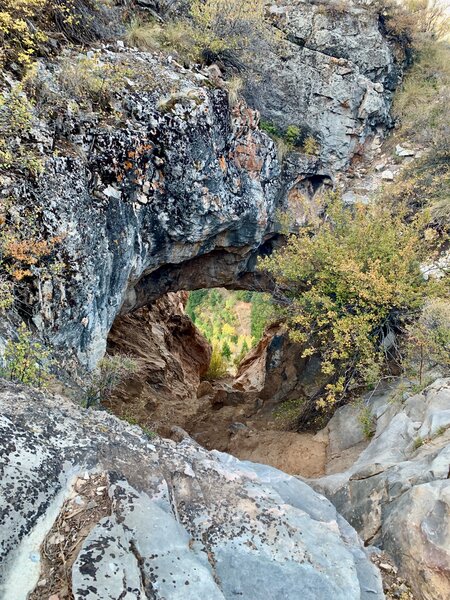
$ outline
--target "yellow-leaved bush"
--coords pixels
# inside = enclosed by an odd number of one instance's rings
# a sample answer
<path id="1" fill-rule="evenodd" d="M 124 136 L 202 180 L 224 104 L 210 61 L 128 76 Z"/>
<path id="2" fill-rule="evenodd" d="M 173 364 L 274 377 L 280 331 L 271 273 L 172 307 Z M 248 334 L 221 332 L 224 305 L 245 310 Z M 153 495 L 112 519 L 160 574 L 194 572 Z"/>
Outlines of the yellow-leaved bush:
<path id="1" fill-rule="evenodd" d="M 398 357 L 388 342 L 392 342 L 392 334 L 402 330 L 404 321 L 411 314 L 419 311 L 427 296 L 438 293 L 444 282 L 426 282 L 419 268 L 425 246 L 420 236 L 420 223 L 406 223 L 398 206 L 395 214 L 385 203 L 361 204 L 346 208 L 338 194 L 328 194 L 326 214 L 320 222 L 289 236 L 285 246 L 260 262 L 260 266 L 274 277 L 277 289 L 274 300 L 286 321 L 290 337 L 304 346 L 303 357 L 314 356 L 319 358 L 322 374 L 326 382 L 316 400 L 316 408 L 327 408 L 336 404 L 351 387 L 376 382 L 385 363 Z"/>
<path id="2" fill-rule="evenodd" d="M 33 20 L 38 19 L 42 14 L 49 0 L 0 0 L 0 38 L 2 51 L 4 56 L 0 58 L 5 58 L 8 56 L 12 58 L 22 65 L 27 66 L 31 64 L 33 55 L 34 55 L 39 44 L 46 41 L 46 34 L 33 25 Z"/>

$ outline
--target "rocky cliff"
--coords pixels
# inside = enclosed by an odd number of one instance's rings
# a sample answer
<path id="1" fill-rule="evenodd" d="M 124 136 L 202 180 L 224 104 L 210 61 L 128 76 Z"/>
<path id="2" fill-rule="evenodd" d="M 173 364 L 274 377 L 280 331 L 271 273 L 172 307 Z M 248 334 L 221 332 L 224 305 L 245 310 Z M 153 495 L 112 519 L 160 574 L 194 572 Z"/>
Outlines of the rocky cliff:
<path id="1" fill-rule="evenodd" d="M 385 548 L 393 557 L 410 582 L 418 598 L 444 600 L 450 593 L 450 380 L 438 379 L 421 393 L 410 395 L 401 392 L 394 401 L 392 391 L 369 396 L 367 407 L 374 423 L 373 437 L 365 449 L 360 448 L 364 438 L 360 420 L 361 409 L 350 405 L 339 410 L 328 425 L 330 436 L 329 451 L 331 462 L 329 475 L 314 482 L 315 489 L 325 494 L 357 530 L 365 541 Z M 351 448 L 357 449 L 359 444 L 359 450 L 352 458 L 347 455 Z"/>
<path id="2" fill-rule="evenodd" d="M 230 103 L 226 83 L 197 68 L 185 68 L 163 53 L 144 53 L 126 47 L 122 40 L 80 53 L 66 48 L 58 59 L 41 61 L 31 85 L 36 97 L 31 128 L 20 138 L 20 130 L 8 141 L 15 149 L 20 142 L 35 149 L 44 171 L 26 179 L 18 170 L 0 174 L 3 199 L 14 198 L 16 212 L 39 214 L 39 228 L 48 238 L 62 240 L 56 252 L 61 269 L 42 281 L 35 268 L 20 299 L 22 313 L 30 317 L 50 345 L 74 354 L 85 365 L 92 368 L 105 351 L 107 334 L 116 316 L 142 307 L 167 291 L 219 286 L 262 289 L 269 284 L 254 279 L 256 255 L 269 251 L 277 237 L 275 219 L 276 209 L 285 207 L 299 187 L 311 191 L 346 165 L 372 136 L 390 126 L 389 106 L 404 63 L 404 48 L 386 34 L 376 10 L 353 5 L 343 13 L 326 4 L 279 2 L 270 9 L 273 25 L 283 31 L 283 42 L 277 50 L 258 51 L 247 75 L 245 93 L 249 107 L 242 101 Z M 282 166 L 272 139 L 260 129 L 258 108 L 283 136 L 290 125 L 298 133 Z M 310 133 L 321 151 L 308 155 L 301 144 Z M 10 76 L 2 76 L 6 95 L 16 85 Z"/>

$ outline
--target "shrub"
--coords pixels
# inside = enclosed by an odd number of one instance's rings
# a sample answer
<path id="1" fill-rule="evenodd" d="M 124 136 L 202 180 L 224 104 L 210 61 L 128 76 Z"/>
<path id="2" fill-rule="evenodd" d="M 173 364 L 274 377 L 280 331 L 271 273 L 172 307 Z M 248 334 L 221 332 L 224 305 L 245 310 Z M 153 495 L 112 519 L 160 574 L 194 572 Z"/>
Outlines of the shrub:
<path id="1" fill-rule="evenodd" d="M 63 88 L 68 91 L 70 95 L 86 105 L 92 105 L 92 109 L 109 109 L 112 101 L 117 90 L 124 87 L 126 83 L 126 78 L 133 74 L 127 67 L 113 63 L 103 62 L 97 57 L 82 56 L 75 59 L 67 59 L 62 63 L 59 75 L 59 80 Z"/>
<path id="2" fill-rule="evenodd" d="M 118 386 L 131 376 L 138 373 L 139 367 L 135 359 L 129 356 L 123 355 L 117 355 L 111 356 L 107 355 L 98 363 L 96 371 L 91 376 L 90 384 L 86 391 L 81 403 L 87 408 L 98 405 L 110 398 L 111 394 L 116 390 Z"/>
<path id="3" fill-rule="evenodd" d="M 289 237 L 286 246 L 260 262 L 260 267 L 272 274 L 277 285 L 275 297 L 279 312 L 286 320 L 291 338 L 304 346 L 303 357 L 316 356 L 321 360 L 321 370 L 327 381 L 317 399 L 316 408 L 330 407 L 341 401 L 349 388 L 377 381 L 382 367 L 393 354 L 384 343 L 390 333 L 395 333 L 410 313 L 422 305 L 427 293 L 431 293 L 419 269 L 421 256 L 418 225 L 405 223 L 399 209 L 395 214 L 383 203 L 355 206 L 349 210 L 335 193 L 327 197 L 328 208 L 321 223 L 304 228 Z"/>
<path id="4" fill-rule="evenodd" d="M 211 63 L 217 61 L 236 70 L 241 70 L 244 65 L 242 61 L 263 41 L 271 41 L 274 36 L 270 28 L 266 23 L 264 17 L 264 0 L 189 0 L 190 11 L 189 19 L 181 19 L 167 22 L 158 32 L 159 43 L 162 48 L 175 49 L 183 58 L 192 61 Z"/>
<path id="5" fill-rule="evenodd" d="M 229 50 L 240 52 L 247 50 L 258 35 L 268 35 L 264 19 L 264 0 L 191 0 L 191 13 L 195 27 L 195 41 L 200 54 L 206 50 L 217 53 Z"/>
<path id="6" fill-rule="evenodd" d="M 58 33 L 59 37 L 72 42 L 84 44 L 107 36 L 110 16 L 103 0 L 0 0 L 0 43 L 3 51 L 0 56 L 3 63 L 15 63 L 20 65 L 23 72 L 32 65 L 36 55 L 54 51 L 54 47 L 48 44 L 49 33 Z"/>
<path id="7" fill-rule="evenodd" d="M 303 143 L 303 150 L 305 154 L 313 156 L 318 155 L 320 152 L 320 145 L 318 141 L 313 137 L 309 135 L 309 137 L 308 135 Z"/>
<path id="8" fill-rule="evenodd" d="M 0 96 L 0 169 L 7 170 L 15 169 L 27 171 L 33 175 L 37 175 L 42 171 L 43 165 L 33 148 L 25 146 L 21 137 L 26 137 L 30 131 L 33 119 L 33 104 L 28 98 L 21 84 L 17 84 L 9 91 L 4 91 Z"/>
<path id="9" fill-rule="evenodd" d="M 35 277 L 41 282 L 59 272 L 64 265 L 56 260 L 55 253 L 63 237 L 56 236 L 45 238 L 45 232 L 39 222 L 39 216 L 34 207 L 27 208 L 21 207 L 17 198 L 10 197 L 0 201 L 0 290 L 4 293 L 0 300 L 0 311 L 11 307 L 16 296 L 25 292 L 30 293 L 29 278 Z"/>
<path id="10" fill-rule="evenodd" d="M 448 148 L 448 144 L 450 137 L 449 125 L 450 119 L 450 108 L 448 102 L 448 98 L 450 87 L 450 49 L 447 43 L 432 41 L 423 47 L 417 54 L 414 64 L 406 75 L 404 80 L 394 99 L 394 114 L 400 122 L 399 135 L 407 137 L 421 143 L 427 144 L 431 143 L 442 149 Z"/>
<path id="11" fill-rule="evenodd" d="M 23 66 L 28 66 L 32 63 L 33 57 L 40 43 L 46 40 L 46 35 L 33 25 L 33 20 L 38 19 L 42 16 L 48 0 L 0 0 L 0 38 L 5 55 L 5 59 L 11 59 L 16 61 Z"/>
<path id="12" fill-rule="evenodd" d="M 9 380 L 40 388 L 45 386 L 50 380 L 49 371 L 51 364 L 50 358 L 50 353 L 40 342 L 33 340 L 31 331 L 23 324 L 19 328 L 17 340 L 9 340 L 6 345 L 5 351 L 0 363 L 0 375 Z"/>
<path id="13" fill-rule="evenodd" d="M 445 37 L 449 31 L 449 18 L 444 4 L 439 0 L 406 0 L 401 3 L 396 2 L 393 0 L 382 0 L 372 5 L 382 16 L 384 24 L 388 32 L 393 35 L 407 38 L 417 47 L 421 47 L 431 39 L 437 39 Z"/>
<path id="14" fill-rule="evenodd" d="M 154 22 L 147 22 L 137 18 L 133 18 L 127 26 L 125 38 L 129 45 L 134 46 L 142 50 L 147 50 L 149 51 L 158 50 L 161 46 L 163 38 L 162 35 L 162 27 Z"/>
<path id="15" fill-rule="evenodd" d="M 266 294 L 262 294 L 258 293 L 253 295 L 251 313 L 251 335 L 254 343 L 257 344 L 262 337 L 265 329 L 272 317 L 273 309 L 270 296 Z"/>
<path id="16" fill-rule="evenodd" d="M 221 348 L 217 343 L 213 344 L 211 358 L 209 367 L 204 379 L 213 380 L 218 379 L 226 375 L 228 366 L 227 361 L 224 357 L 222 353 Z"/>
<path id="17" fill-rule="evenodd" d="M 419 384 L 422 384 L 424 373 L 427 368 L 439 367 L 447 374 L 450 369 L 450 305 L 447 299 L 437 298 L 428 301 L 425 305 L 419 319 L 408 327 L 408 346 L 410 362 L 414 366 L 419 378 Z"/>
<path id="18" fill-rule="evenodd" d="M 374 417 L 372 414 L 369 406 L 364 406 L 361 410 L 359 414 L 359 419 L 362 429 L 364 435 L 366 439 L 372 438 L 374 434 L 374 425 L 375 427 Z"/>

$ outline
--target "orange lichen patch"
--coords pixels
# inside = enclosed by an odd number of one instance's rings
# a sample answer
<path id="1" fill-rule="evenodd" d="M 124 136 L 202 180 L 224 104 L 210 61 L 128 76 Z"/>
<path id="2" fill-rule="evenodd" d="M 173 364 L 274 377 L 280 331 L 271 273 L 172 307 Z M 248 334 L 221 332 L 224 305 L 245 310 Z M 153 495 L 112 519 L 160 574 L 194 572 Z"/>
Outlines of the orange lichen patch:
<path id="1" fill-rule="evenodd" d="M 259 176 L 263 166 L 263 159 L 258 155 L 259 145 L 255 142 L 251 136 L 249 136 L 246 144 L 241 144 L 236 147 L 235 154 L 235 162 L 238 167 L 247 171 L 250 175 L 250 177 L 255 178 Z"/>
<path id="2" fill-rule="evenodd" d="M 221 169 L 225 174 L 227 171 L 227 165 L 226 160 L 224 156 L 220 156 L 219 159 L 219 164 Z"/>

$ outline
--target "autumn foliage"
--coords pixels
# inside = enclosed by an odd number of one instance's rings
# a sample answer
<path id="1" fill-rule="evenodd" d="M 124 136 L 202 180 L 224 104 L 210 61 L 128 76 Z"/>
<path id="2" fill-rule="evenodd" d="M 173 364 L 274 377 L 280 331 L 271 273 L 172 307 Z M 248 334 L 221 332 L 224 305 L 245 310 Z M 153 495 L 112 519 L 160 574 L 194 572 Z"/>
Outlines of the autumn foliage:
<path id="1" fill-rule="evenodd" d="M 421 239 L 420 224 L 405 222 L 398 206 L 396 213 L 382 203 L 346 207 L 335 193 L 327 197 L 328 206 L 321 222 L 289 236 L 286 246 L 261 262 L 260 267 L 272 274 L 277 285 L 275 298 L 279 311 L 286 321 L 290 337 L 304 346 L 303 357 L 314 356 L 319 358 L 325 383 L 316 400 L 316 408 L 329 408 L 342 400 L 347 392 L 356 387 L 377 381 L 387 363 L 396 358 L 395 337 L 403 328 L 410 315 L 419 311 L 428 295 L 440 292 L 433 290 L 434 283 L 426 282 L 421 273 L 420 264 L 426 243 Z"/>

